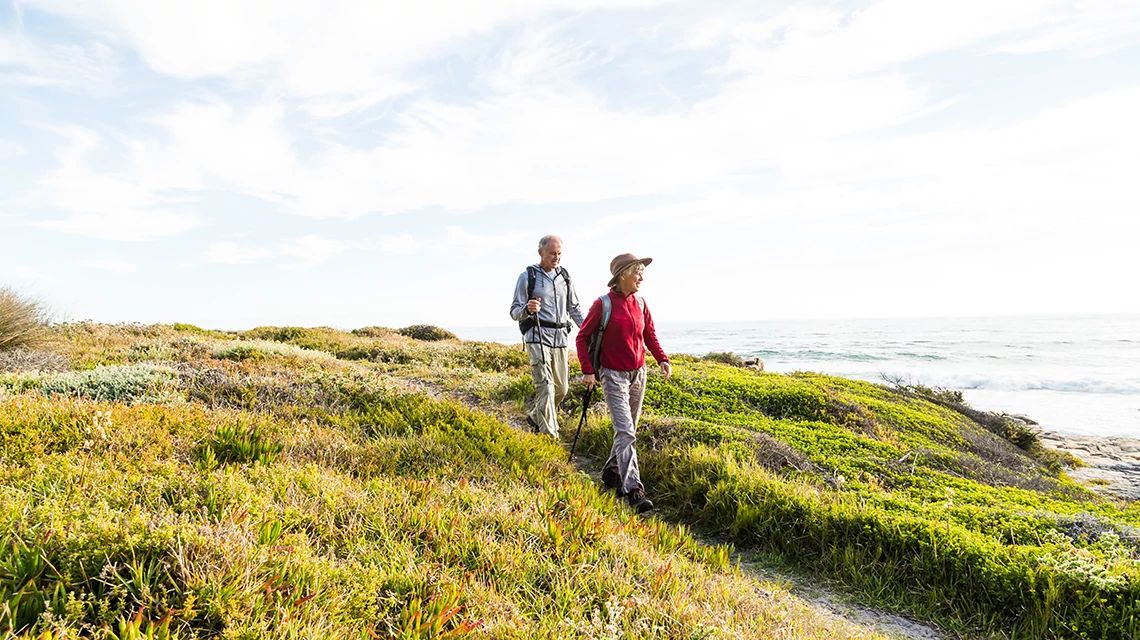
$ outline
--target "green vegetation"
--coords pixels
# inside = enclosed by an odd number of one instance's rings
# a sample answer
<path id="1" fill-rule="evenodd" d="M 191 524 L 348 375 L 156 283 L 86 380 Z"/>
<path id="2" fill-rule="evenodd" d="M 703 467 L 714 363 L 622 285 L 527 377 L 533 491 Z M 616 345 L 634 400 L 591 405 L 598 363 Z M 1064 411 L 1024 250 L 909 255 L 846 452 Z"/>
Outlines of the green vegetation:
<path id="1" fill-rule="evenodd" d="M 976 628 L 1020 638 L 1119 638 L 1140 634 L 1140 564 L 1138 560 L 1140 510 L 1097 498 L 1026 452 L 955 410 L 871 384 L 813 374 L 758 374 L 681 358 L 671 384 L 652 380 L 646 402 L 648 418 L 640 434 L 643 476 L 658 498 L 676 511 L 677 517 L 748 546 L 770 551 L 841 581 L 876 601 L 965 629 Z M 595 428 L 581 440 L 587 451 L 600 455 L 609 445 L 605 428 Z"/>
<path id="2" fill-rule="evenodd" d="M 419 324 L 421 325 L 413 325 L 400 329 L 398 332 L 402 335 L 419 340 L 429 341 L 450 340 L 457 339 L 457 336 L 451 332 L 436 326 Z"/>
<path id="3" fill-rule="evenodd" d="M 704 360 L 725 364 L 736 367 L 744 367 L 744 361 L 742 357 L 732 352 L 710 352 L 701 358 Z"/>
<path id="4" fill-rule="evenodd" d="M 728 546 L 700 543 L 685 526 L 637 517 L 565 462 L 565 451 L 555 442 L 511 428 L 482 408 L 432 396 L 440 391 L 467 399 L 501 396 L 527 370 L 521 348 L 453 341 L 423 342 L 392 332 L 346 333 L 329 329 L 265 328 L 234 335 L 179 325 L 119 326 L 74 323 L 54 326 L 56 354 L 71 364 L 68 371 L 18 370 L 0 378 L 0 636 L 34 638 L 679 638 L 849 638 L 878 637 L 802 605 L 777 584 L 756 582 L 734 567 Z"/>
<path id="5" fill-rule="evenodd" d="M 687 530 L 761 552 L 845 587 L 867 601 L 965 632 L 1005 638 L 1115 638 L 1140 636 L 1140 506 L 1101 498 L 1066 478 L 1065 458 L 1041 446 L 1032 429 L 1014 419 L 974 410 L 949 390 L 883 386 L 822 375 L 758 373 L 721 354 L 674 358 L 675 376 L 668 384 L 651 372 L 639 447 L 644 478 L 666 521 L 637 518 L 570 466 L 556 443 L 508 427 L 494 415 L 517 415 L 531 387 L 522 347 L 450 340 L 424 341 L 376 326 L 349 333 L 326 328 L 266 327 L 232 335 L 185 326 L 56 325 L 52 345 L 71 370 L 28 367 L 0 375 L 0 532 L 0 630 L 45 637 L 445 637 L 855 637 L 859 632 L 795 604 L 776 585 L 759 586 L 732 566 L 727 547 L 699 543 Z M 597 460 L 609 450 L 610 427 L 599 402 L 578 449 Z M 581 390 L 572 390 L 565 409 L 580 410 Z"/>

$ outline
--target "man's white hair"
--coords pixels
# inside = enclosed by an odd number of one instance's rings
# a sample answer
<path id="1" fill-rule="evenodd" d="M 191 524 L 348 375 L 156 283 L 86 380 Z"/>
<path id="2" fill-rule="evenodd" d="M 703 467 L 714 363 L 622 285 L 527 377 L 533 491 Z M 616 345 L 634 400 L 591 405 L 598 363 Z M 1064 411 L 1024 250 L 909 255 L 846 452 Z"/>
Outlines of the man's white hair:
<path id="1" fill-rule="evenodd" d="M 538 250 L 541 252 L 550 242 L 557 241 L 560 245 L 562 241 L 560 237 L 556 235 L 551 234 L 542 237 L 538 243 Z"/>

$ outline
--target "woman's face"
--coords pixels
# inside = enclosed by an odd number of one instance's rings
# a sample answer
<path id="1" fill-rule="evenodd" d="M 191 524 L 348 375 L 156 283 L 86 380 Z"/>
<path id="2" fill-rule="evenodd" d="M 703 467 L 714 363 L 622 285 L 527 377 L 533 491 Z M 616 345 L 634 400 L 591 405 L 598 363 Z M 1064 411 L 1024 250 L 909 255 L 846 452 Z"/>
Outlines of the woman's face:
<path id="1" fill-rule="evenodd" d="M 638 267 L 622 275 L 619 279 L 619 289 L 625 294 L 635 293 L 639 290 L 641 282 L 643 281 L 644 265 L 638 265 Z"/>

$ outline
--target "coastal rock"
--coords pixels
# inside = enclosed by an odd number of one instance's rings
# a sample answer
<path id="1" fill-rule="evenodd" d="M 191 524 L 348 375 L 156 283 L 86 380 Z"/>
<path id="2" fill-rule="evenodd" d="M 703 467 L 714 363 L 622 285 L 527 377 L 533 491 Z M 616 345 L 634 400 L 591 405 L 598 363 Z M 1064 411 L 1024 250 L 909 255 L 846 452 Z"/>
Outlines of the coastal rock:
<path id="1" fill-rule="evenodd" d="M 1107 495 L 1128 500 L 1140 500 L 1140 439 L 1120 437 L 1106 437 L 1064 434 L 1045 430 L 1040 436 L 1043 445 L 1071 453 L 1084 461 L 1089 466 L 1066 471 L 1068 475 L 1092 490 Z"/>
<path id="2" fill-rule="evenodd" d="M 765 371 L 763 359 L 756 357 L 755 358 L 745 359 L 743 362 L 744 367 L 756 370 L 757 371 Z"/>

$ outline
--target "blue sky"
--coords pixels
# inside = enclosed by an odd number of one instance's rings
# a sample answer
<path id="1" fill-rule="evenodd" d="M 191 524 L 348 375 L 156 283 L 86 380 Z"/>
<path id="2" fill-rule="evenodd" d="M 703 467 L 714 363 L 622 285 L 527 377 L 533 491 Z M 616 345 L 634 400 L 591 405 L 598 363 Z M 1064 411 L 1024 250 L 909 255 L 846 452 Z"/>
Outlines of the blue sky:
<path id="1" fill-rule="evenodd" d="M 290 324 L 348 327 L 428 322 L 452 327 L 506 323 L 512 284 L 545 232 L 564 236 L 564 260 L 584 298 L 602 293 L 611 256 L 627 251 L 655 257 L 643 290 L 661 321 L 726 321 L 801 318 L 1140 312 L 1134 281 L 1140 272 L 1140 188 L 1140 4 L 1114 1 L 674 2 L 147 2 L 37 0 L 0 4 L 0 283 L 41 298 L 66 319 L 192 323 L 221 328 Z"/>

